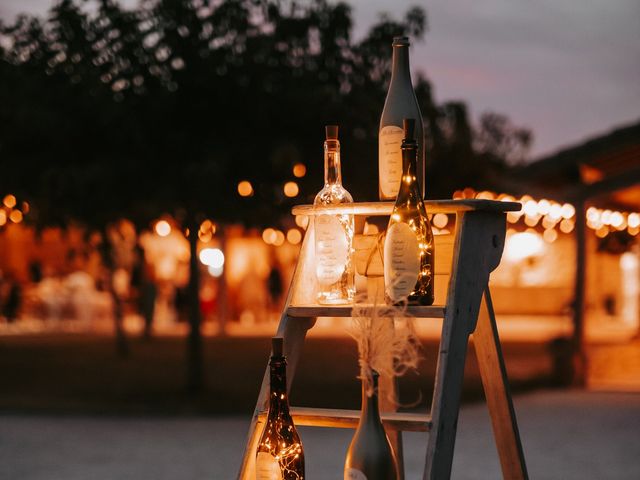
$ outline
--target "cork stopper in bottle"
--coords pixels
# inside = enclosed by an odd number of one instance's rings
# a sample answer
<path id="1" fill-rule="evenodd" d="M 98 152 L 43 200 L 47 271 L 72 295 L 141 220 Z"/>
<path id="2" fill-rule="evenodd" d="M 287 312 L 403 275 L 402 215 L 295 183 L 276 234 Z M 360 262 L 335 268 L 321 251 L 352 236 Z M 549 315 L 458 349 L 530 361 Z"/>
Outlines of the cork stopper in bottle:
<path id="1" fill-rule="evenodd" d="M 337 140 L 338 138 L 338 125 L 325 125 L 326 140 Z"/>

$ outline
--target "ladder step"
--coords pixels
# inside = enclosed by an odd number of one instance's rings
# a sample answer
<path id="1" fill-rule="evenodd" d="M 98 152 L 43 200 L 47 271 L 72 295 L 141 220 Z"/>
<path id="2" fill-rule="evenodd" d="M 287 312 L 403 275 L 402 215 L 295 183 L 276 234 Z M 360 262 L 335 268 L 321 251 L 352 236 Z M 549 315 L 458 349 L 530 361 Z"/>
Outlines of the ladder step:
<path id="1" fill-rule="evenodd" d="M 290 412 L 296 425 L 303 426 L 328 427 L 339 428 L 356 428 L 358 424 L 360 416 L 360 410 L 330 409 L 299 407 L 291 407 Z M 432 423 L 430 415 L 413 413 L 385 412 L 381 412 L 381 419 L 385 425 L 393 430 L 423 432 L 430 431 Z M 266 417 L 266 411 L 262 411 L 259 416 L 259 422 L 264 422 Z"/>
<path id="2" fill-rule="evenodd" d="M 291 317 L 350 317 L 352 316 L 352 305 L 325 306 L 326 305 L 297 305 L 293 306 L 289 306 L 286 313 Z M 405 309 L 407 315 L 419 318 L 443 318 L 445 314 L 445 306 L 441 305 L 432 305 L 430 306 L 409 306 Z M 360 305 L 359 303 L 358 308 L 372 308 L 374 305 Z M 381 311 L 380 315 L 384 317 L 386 307 L 381 307 Z"/>

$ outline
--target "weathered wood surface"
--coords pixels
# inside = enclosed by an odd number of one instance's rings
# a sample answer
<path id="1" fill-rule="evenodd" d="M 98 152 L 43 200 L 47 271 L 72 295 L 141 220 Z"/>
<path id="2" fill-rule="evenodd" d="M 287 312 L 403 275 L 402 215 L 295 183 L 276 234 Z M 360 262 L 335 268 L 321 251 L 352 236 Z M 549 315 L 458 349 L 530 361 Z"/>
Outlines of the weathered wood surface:
<path id="1" fill-rule="evenodd" d="M 469 337 L 473 333 L 502 467 L 505 478 L 527 479 L 526 469 L 509 390 L 488 290 L 489 275 L 499 264 L 504 245 L 506 225 L 505 212 L 519 209 L 520 205 L 482 200 L 430 202 L 435 211 L 457 212 L 455 235 L 440 240 L 441 248 L 436 248 L 436 278 L 448 286 L 440 285 L 441 296 L 436 295 L 445 305 L 408 307 L 408 314 L 417 318 L 444 318 L 437 367 L 431 415 L 398 413 L 394 404 L 387 400 L 396 396 L 396 385 L 393 381 L 380 382 L 381 417 L 393 443 L 402 458 L 401 431 L 429 431 L 424 479 L 437 480 L 450 478 L 465 361 Z M 288 389 L 292 382 L 308 329 L 314 325 L 317 316 L 351 317 L 353 306 L 320 306 L 315 303 L 315 262 L 313 221 L 309 223 L 278 330 L 285 339 L 285 348 L 288 359 Z M 255 473 L 255 452 L 266 414 L 269 385 L 269 372 L 267 367 L 249 432 L 245 453 L 238 480 L 253 480 Z M 360 416 L 359 410 L 337 410 L 317 408 L 291 408 L 297 425 L 355 428 Z M 391 212 L 390 203 L 356 204 L 358 215 L 387 215 Z M 294 208 L 295 214 L 310 214 L 308 206 Z M 481 301 L 486 290 L 486 302 L 480 311 Z M 336 213 L 329 208 L 322 213 Z"/>
<path id="2" fill-rule="evenodd" d="M 518 211 L 522 208 L 520 202 L 506 202 L 493 200 L 475 199 L 452 200 L 425 200 L 424 202 L 426 209 L 429 214 L 440 213 L 447 213 L 451 214 L 460 212 L 471 211 L 504 212 Z M 346 213 L 357 215 L 378 216 L 390 215 L 392 213 L 394 202 L 360 202 L 347 205 L 329 206 L 324 206 L 320 207 L 311 205 L 301 205 L 293 207 L 292 212 L 293 215 L 312 215 Z"/>
<path id="3" fill-rule="evenodd" d="M 342 428 L 356 428 L 360 418 L 361 410 L 315 408 L 303 407 L 291 407 L 290 412 L 296 425 L 303 426 L 329 427 Z M 381 412 L 381 419 L 386 428 L 392 430 L 422 432 L 430 431 L 431 421 L 430 415 L 414 413 L 390 412 Z M 265 422 L 267 411 L 265 410 L 259 414 L 259 422 Z"/>
<path id="4" fill-rule="evenodd" d="M 343 305 L 329 306 L 317 305 L 293 305 L 287 308 L 287 312 L 290 317 L 341 317 L 350 318 L 352 314 L 353 305 Z M 419 318 L 444 318 L 445 306 L 440 305 L 438 306 L 408 306 L 404 311 L 407 315 Z M 358 304 L 358 308 L 373 308 L 373 304 Z M 379 309 L 382 317 L 390 309 L 383 307 Z"/>
<path id="5" fill-rule="evenodd" d="M 462 384 L 469 335 L 475 328 L 483 292 L 487 285 L 490 273 L 499 263 L 502 254 L 506 229 L 506 219 L 503 213 L 473 211 L 458 214 L 452 273 L 449 286 L 445 317 L 443 322 L 432 404 L 432 429 L 428 442 L 424 480 L 441 480 L 450 478 L 454 450 Z"/>
<path id="6" fill-rule="evenodd" d="M 399 403 L 399 386 L 397 377 L 390 377 L 381 373 L 379 380 L 378 397 L 379 409 L 382 414 L 390 412 L 397 412 Z M 399 480 L 404 480 L 404 451 L 401 431 L 386 429 L 387 436 L 397 460 Z M 384 322 L 384 326 L 390 334 L 390 338 L 393 338 L 395 326 L 393 318 L 383 318 L 377 320 Z M 390 357 L 387 369 L 393 369 L 392 360 Z"/>
<path id="7" fill-rule="evenodd" d="M 525 460 L 518 429 L 515 412 L 511 398 L 505 365 L 502 353 L 493 308 L 488 287 L 485 291 L 477 325 L 473 337 L 474 345 L 487 403 L 491 418 L 494 435 L 504 478 L 512 480 L 524 480 L 528 478 Z"/>

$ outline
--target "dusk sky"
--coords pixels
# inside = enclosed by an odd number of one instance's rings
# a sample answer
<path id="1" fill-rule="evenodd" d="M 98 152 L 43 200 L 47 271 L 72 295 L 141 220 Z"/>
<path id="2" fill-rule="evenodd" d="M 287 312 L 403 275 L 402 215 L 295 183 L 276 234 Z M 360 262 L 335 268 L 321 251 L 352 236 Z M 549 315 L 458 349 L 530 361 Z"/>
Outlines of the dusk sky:
<path id="1" fill-rule="evenodd" d="M 425 73 L 434 85 L 436 101 L 463 100 L 467 102 L 474 120 L 483 112 L 489 110 L 507 114 L 516 125 L 529 127 L 534 133 L 533 158 L 606 132 L 614 127 L 640 121 L 640 2 L 636 0 L 434 0 L 419 2 L 412 0 L 351 0 L 356 24 L 356 38 L 361 37 L 382 11 L 398 17 L 410 6 L 418 4 L 426 8 L 430 29 L 424 40 L 412 48 L 412 67 Z M 0 17 L 10 21 L 20 10 L 43 15 L 52 0 L 0 0 Z"/>

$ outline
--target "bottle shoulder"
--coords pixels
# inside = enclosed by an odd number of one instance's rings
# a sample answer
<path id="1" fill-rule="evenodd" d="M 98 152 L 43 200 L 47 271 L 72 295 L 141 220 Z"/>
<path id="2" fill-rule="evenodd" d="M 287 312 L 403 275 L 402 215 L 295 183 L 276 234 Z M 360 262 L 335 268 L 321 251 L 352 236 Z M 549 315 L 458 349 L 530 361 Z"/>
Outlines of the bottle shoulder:
<path id="1" fill-rule="evenodd" d="M 285 412 L 280 412 L 276 414 L 269 413 L 266 420 L 266 427 L 263 431 L 261 439 L 274 438 L 282 438 L 291 441 L 301 441 L 296 427 L 291 416 L 287 411 Z"/>
<path id="2" fill-rule="evenodd" d="M 353 203 L 353 197 L 342 185 L 336 184 L 331 185 L 325 185 L 316 196 L 313 203 L 315 205 L 332 205 L 348 203 Z"/>
<path id="3" fill-rule="evenodd" d="M 415 128 L 418 144 L 420 145 L 422 141 L 422 134 L 424 127 L 421 112 L 416 103 L 415 108 L 410 104 L 403 105 L 398 105 L 384 109 L 380 119 L 379 130 L 387 126 L 396 126 L 402 128 L 402 123 L 405 118 L 414 118 L 417 120 Z"/>
<path id="4" fill-rule="evenodd" d="M 428 217 L 424 203 L 418 194 L 416 193 L 403 197 L 400 192 L 390 219 L 389 226 L 398 223 L 417 223 L 421 230 L 425 229 L 425 235 L 430 236 L 432 235 L 432 230 L 430 221 Z"/>
<path id="5" fill-rule="evenodd" d="M 422 117 L 416 95 L 411 84 L 396 86 L 393 83 L 390 87 L 386 97 L 381 116 L 381 125 L 393 124 L 402 125 L 403 118 L 408 118 L 408 115 L 414 115 L 416 118 L 416 128 L 422 128 Z"/>

